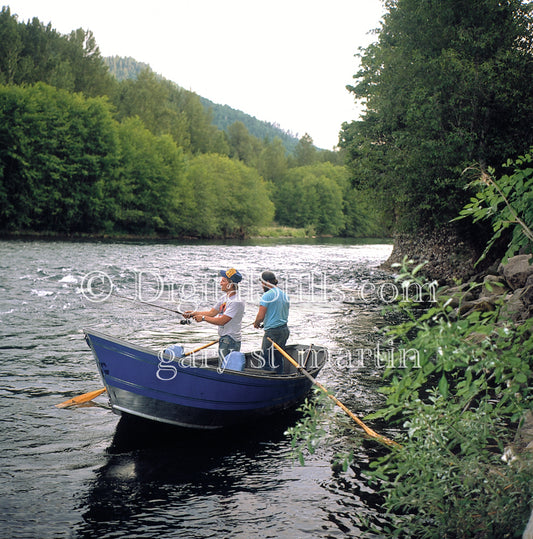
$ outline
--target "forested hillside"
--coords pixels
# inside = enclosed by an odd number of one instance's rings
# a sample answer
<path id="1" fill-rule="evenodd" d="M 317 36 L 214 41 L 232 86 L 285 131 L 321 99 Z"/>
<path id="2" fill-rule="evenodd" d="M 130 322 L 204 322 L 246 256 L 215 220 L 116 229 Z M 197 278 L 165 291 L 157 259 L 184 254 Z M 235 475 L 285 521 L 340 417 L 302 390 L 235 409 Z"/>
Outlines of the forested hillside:
<path id="1" fill-rule="evenodd" d="M 35 19 L 23 23 L 5 6 L 0 14 L 0 229 L 6 232 L 37 232 L 129 234 L 205 237 L 247 236 L 261 226 L 272 224 L 301 227 L 311 234 L 383 234 L 383 228 L 348 181 L 341 152 L 317 150 L 308 134 L 298 141 L 289 153 L 282 139 L 266 131 L 255 137 L 241 120 L 232 122 L 223 130 L 213 123 L 214 107 L 205 108 L 200 97 L 153 73 L 149 68 L 140 69 L 130 61 L 113 60 L 122 81 L 111 75 L 91 32 L 79 29 L 65 36 Z M 298 210 L 304 190 L 306 211 Z"/>
<path id="2" fill-rule="evenodd" d="M 234 109 L 227 105 L 223 105 L 215 103 L 205 98 L 200 97 L 200 101 L 206 108 L 211 110 L 212 120 L 213 124 L 225 131 L 229 128 L 228 127 L 236 122 L 242 122 L 245 126 L 250 134 L 262 140 L 272 140 L 278 137 L 282 142 L 288 153 L 293 153 L 296 147 L 298 140 L 296 136 L 289 132 L 282 130 L 280 126 L 260 120 L 239 110 Z"/>
<path id="3" fill-rule="evenodd" d="M 105 57 L 104 62 L 108 67 L 111 74 L 115 76 L 117 80 L 122 81 L 128 79 L 136 79 L 143 70 L 150 69 L 150 65 L 137 61 L 130 57 L 125 57 L 114 56 L 110 57 Z"/>
<path id="4" fill-rule="evenodd" d="M 293 153 L 298 142 L 298 140 L 295 135 L 281 129 L 280 126 L 260 120 L 246 113 L 226 105 L 217 104 L 210 100 L 200 96 L 200 101 L 209 112 L 212 123 L 220 129 L 226 131 L 228 127 L 236 122 L 240 122 L 244 124 L 250 134 L 262 140 L 272 140 L 277 137 L 281 139 L 288 153 Z M 136 79 L 143 70 L 150 69 L 149 65 L 137 61 L 130 57 L 125 58 L 123 57 L 114 56 L 112 57 L 105 57 L 104 61 L 109 68 L 111 74 L 113 75 L 120 81 L 127 79 Z"/>
<path id="5" fill-rule="evenodd" d="M 312 234 L 357 235 L 386 235 L 398 230 L 415 231 L 448 223 L 475 192 L 464 189 L 472 179 L 472 171 L 501 170 L 501 164 L 527 151 L 533 143 L 533 69 L 531 8 L 527 2 L 512 0 L 504 4 L 492 0 L 470 3 L 450 0 L 440 9 L 431 1 L 392 0 L 375 42 L 360 53 L 360 68 L 349 91 L 367 106 L 361 119 L 342 126 L 340 151 L 319 150 L 305 133 L 290 150 L 282 131 L 227 107 L 215 106 L 130 59 L 109 59 L 118 78 L 111 74 L 90 31 L 78 29 L 65 36 L 36 19 L 23 22 L 5 6 L 0 14 L 0 231 L 32 231 L 185 235 L 198 237 L 247 236 L 258 227 L 272 223 L 305 229 Z M 257 186 L 240 196 L 240 205 L 226 204 L 232 218 L 224 219 L 208 205 L 209 197 L 194 199 L 201 169 L 206 175 L 203 187 L 225 182 L 228 159 L 239 164 L 239 175 L 256 178 Z M 264 212 L 258 212 L 254 222 L 245 217 L 256 196 L 265 197 Z M 217 214 L 217 223 L 206 228 L 202 215 Z M 208 154 L 221 162 L 216 167 L 212 160 L 197 166 L 197 160 Z M 228 189 L 219 195 L 232 197 Z"/>

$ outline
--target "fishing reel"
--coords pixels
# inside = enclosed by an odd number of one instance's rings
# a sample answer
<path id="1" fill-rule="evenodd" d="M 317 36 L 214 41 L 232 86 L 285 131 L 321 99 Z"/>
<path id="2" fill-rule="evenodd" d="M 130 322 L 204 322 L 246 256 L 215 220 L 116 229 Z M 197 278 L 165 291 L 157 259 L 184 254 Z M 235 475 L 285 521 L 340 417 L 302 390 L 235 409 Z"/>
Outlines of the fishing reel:
<path id="1" fill-rule="evenodd" d="M 192 319 L 183 319 L 178 322 L 182 325 L 190 325 L 192 321 L 190 320 Z"/>

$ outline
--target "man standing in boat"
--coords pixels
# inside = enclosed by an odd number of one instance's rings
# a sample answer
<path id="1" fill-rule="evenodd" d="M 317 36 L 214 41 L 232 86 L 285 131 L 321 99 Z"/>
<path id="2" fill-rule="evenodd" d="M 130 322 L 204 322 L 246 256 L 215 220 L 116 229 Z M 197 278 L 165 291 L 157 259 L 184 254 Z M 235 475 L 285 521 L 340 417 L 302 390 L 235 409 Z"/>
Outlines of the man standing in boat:
<path id="1" fill-rule="evenodd" d="M 261 274 L 260 281 L 264 292 L 260 300 L 260 305 L 254 323 L 254 328 L 260 328 L 262 323 L 265 330 L 262 342 L 263 357 L 265 362 L 265 368 L 279 373 L 283 373 L 283 357 L 273 346 L 268 339 L 272 339 L 277 344 L 282 347 L 286 344 L 290 333 L 288 326 L 288 319 L 290 303 L 288 295 L 277 286 L 278 282 L 274 273 L 270 271 L 265 271 Z"/>
<path id="2" fill-rule="evenodd" d="M 240 298 L 238 291 L 238 283 L 242 281 L 242 276 L 236 269 L 232 268 L 226 271 L 222 270 L 220 272 L 221 279 L 220 284 L 221 289 L 224 294 L 216 304 L 209 311 L 187 311 L 183 314 L 185 318 L 193 318 L 198 322 L 204 321 L 214 325 L 218 326 L 219 340 L 219 357 L 221 361 L 232 351 L 240 351 L 241 345 L 241 328 L 245 307 L 245 303 Z"/>

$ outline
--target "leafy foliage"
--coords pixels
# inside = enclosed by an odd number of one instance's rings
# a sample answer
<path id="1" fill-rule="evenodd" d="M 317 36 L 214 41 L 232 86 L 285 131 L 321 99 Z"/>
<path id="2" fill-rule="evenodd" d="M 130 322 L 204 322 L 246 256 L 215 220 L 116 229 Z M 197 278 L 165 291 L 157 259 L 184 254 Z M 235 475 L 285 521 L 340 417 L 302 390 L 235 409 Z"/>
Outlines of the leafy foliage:
<path id="1" fill-rule="evenodd" d="M 109 217 L 106 212 L 105 187 L 116 175 L 117 141 L 115 126 L 107 103 L 101 98 L 84 99 L 80 94 L 73 94 L 41 84 L 24 89 L 17 87 L 0 87 L 0 199 L 2 203 L 0 213 L 0 227 L 9 230 L 30 228 L 63 232 L 96 231 L 100 220 L 105 223 Z"/>
<path id="2" fill-rule="evenodd" d="M 514 167 L 512 176 L 504 175 L 498 180 L 494 179 L 494 169 L 489 168 L 488 172 L 481 171 L 480 178 L 470 183 L 468 187 L 478 187 L 479 191 L 462 210 L 458 219 L 469 217 L 475 222 L 482 220 L 488 220 L 492 223 L 493 234 L 480 260 L 485 257 L 488 251 L 507 229 L 511 229 L 511 237 L 504 260 L 518 252 L 521 248 L 529 248 L 530 252 L 533 244 L 533 146 L 529 152 L 514 161 L 508 160 L 504 168 L 510 169 Z"/>
<path id="3" fill-rule="evenodd" d="M 486 400 L 473 411 L 466 411 L 461 414 L 451 412 L 444 396 L 434 395 L 427 404 L 417 403 L 405 410 L 405 427 L 408 431 L 408 441 L 404 441 L 404 449 L 381 459 L 375 466 L 374 477 L 382 479 L 381 490 L 386 496 L 385 506 L 395 515 L 393 528 L 382 530 L 389 537 L 415 537 L 426 538 L 459 537 L 463 538 L 514 537 L 525 527 L 530 513 L 529 501 L 533 492 L 531 481 L 532 467 L 530 462 L 509 464 L 502 462 L 500 451 L 509 438 L 504 426 L 499 422 L 492 406 Z"/>
<path id="4" fill-rule="evenodd" d="M 391 0 L 386 3 L 388 11 L 378 32 L 378 41 L 361 52 L 361 67 L 349 89 L 357 99 L 367 104 L 362 120 L 342 125 L 341 146 L 348 152 L 354 185 L 364 189 L 372 187 L 377 193 L 376 206 L 393 216 L 397 227 L 411 231 L 427 225 L 438 226 L 453 218 L 466 201 L 461 172 L 475 161 L 485 167 L 503 162 L 506 156 L 515 155 L 533 143 L 533 95 L 529 88 L 533 73 L 533 45 L 531 37 L 532 12 L 525 1 L 511 0 L 503 3 L 496 0 L 451 0 L 445 3 L 429 0 Z"/>
<path id="5" fill-rule="evenodd" d="M 189 232 L 202 237 L 236 236 L 243 237 L 254 227 L 269 224 L 273 218 L 274 208 L 269 198 L 266 185 L 255 169 L 248 167 L 242 163 L 216 154 L 203 154 L 191 159 L 187 176 L 187 180 L 194 189 L 194 215 L 188 228 Z"/>
<path id="6" fill-rule="evenodd" d="M 517 327 L 500 323 L 497 311 L 485 313 L 476 311 L 463 318 L 458 318 L 447 297 L 442 295 L 438 304 L 418 318 L 408 311 L 408 321 L 390 330 L 390 335 L 408 343 L 409 347 L 419 352 L 419 366 L 409 365 L 404 369 L 389 369 L 386 374 L 389 384 L 381 389 L 387 396 L 386 406 L 369 417 L 381 417 L 403 424 L 404 432 L 400 441 L 404 449 L 381 457 L 374 465 L 374 478 L 381 481 L 381 490 L 386 496 L 387 509 L 396 516 L 393 537 L 407 533 L 419 537 L 502 537 L 523 528 L 529 516 L 529 502 L 533 494 L 533 462 L 517 460 L 509 464 L 502 461 L 503 449 L 513 441 L 513 428 L 532 405 L 533 359 L 533 318 Z"/>
<path id="7" fill-rule="evenodd" d="M 109 95 L 113 90 L 115 82 L 103 62 L 94 37 L 91 32 L 79 29 L 74 31 L 68 36 L 63 36 L 53 29 L 50 24 L 45 25 L 35 18 L 27 23 L 18 23 L 16 16 L 11 15 L 10 8 L 5 6 L 0 13 L 0 84 L 32 84 L 40 81 L 71 92 L 82 92 L 89 96 Z"/>
<path id="8" fill-rule="evenodd" d="M 115 200 L 116 206 L 115 228 L 128 233 L 149 234 L 154 232 L 167 234 L 180 232 L 186 228 L 192 215 L 192 187 L 185 179 L 186 162 L 182 149 L 177 147 L 168 135 L 154 136 L 137 117 L 127 120 L 118 126 L 120 145 L 119 164 L 120 176 Z"/>
<path id="9" fill-rule="evenodd" d="M 326 412 L 331 411 L 332 407 L 331 400 L 321 391 L 316 388 L 313 388 L 312 398 L 306 398 L 299 410 L 303 415 L 302 419 L 294 426 L 287 429 L 287 433 L 291 439 L 291 454 L 292 458 L 298 460 L 301 465 L 305 465 L 305 458 L 306 454 L 314 454 L 317 447 L 328 438 L 328 433 L 326 419 Z"/>
<path id="10" fill-rule="evenodd" d="M 328 163 L 292 168 L 278 181 L 273 185 L 273 199 L 277 208 L 276 219 L 282 225 L 297 227 L 307 227 L 311 226 L 320 234 L 337 234 L 344 229 L 343 196 L 348 184 L 344 167 L 335 167 Z"/>

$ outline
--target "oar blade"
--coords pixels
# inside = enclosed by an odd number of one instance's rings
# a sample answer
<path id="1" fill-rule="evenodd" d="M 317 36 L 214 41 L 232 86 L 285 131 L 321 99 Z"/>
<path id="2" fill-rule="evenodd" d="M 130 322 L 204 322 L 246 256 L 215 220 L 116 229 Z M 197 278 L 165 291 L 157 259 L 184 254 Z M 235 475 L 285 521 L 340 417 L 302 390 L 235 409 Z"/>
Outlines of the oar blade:
<path id="1" fill-rule="evenodd" d="M 80 395 L 58 404 L 54 407 L 61 408 L 65 408 L 71 406 L 82 404 L 90 401 L 106 391 L 106 388 L 102 388 L 97 390 Z"/>
<path id="2" fill-rule="evenodd" d="M 364 430 L 367 435 L 389 446 L 402 447 L 398 443 L 384 436 L 377 433 L 371 429 L 333 395 L 321 384 L 310 375 L 305 368 L 304 368 L 287 353 L 286 351 L 270 338 L 267 338 L 277 350 L 291 363 L 315 385 L 320 389 L 351 418 Z"/>

